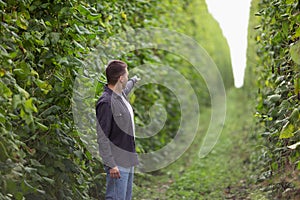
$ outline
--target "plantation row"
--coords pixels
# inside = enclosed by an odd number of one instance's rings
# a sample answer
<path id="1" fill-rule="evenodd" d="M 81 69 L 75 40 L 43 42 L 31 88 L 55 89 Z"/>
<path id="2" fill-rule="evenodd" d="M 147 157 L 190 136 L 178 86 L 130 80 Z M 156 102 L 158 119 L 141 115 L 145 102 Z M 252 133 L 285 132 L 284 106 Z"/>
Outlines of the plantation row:
<path id="1" fill-rule="evenodd" d="M 277 0 L 265 1 L 253 1 L 252 5 L 256 8 L 250 21 L 251 29 L 249 28 L 250 39 L 249 44 L 256 49 L 256 56 L 252 51 L 248 55 L 248 64 L 246 86 L 252 93 L 256 99 L 255 117 L 257 120 L 257 136 L 262 138 L 263 143 L 256 153 L 258 157 L 257 162 L 259 170 L 257 175 L 258 182 L 262 182 L 264 191 L 268 192 L 271 198 L 288 199 L 295 194 L 299 195 L 300 182 L 299 178 L 300 162 L 300 153 L 299 149 L 300 133 L 300 114 L 299 116 L 300 86 L 299 62 L 300 56 L 300 44 L 299 40 L 300 34 L 300 16 L 299 14 L 300 2 L 296 0 Z M 253 91 L 249 86 L 255 88 Z"/>
<path id="2" fill-rule="evenodd" d="M 195 91 L 200 105 L 210 107 L 210 97 L 203 79 L 194 69 L 188 61 L 178 55 L 158 49 L 141 49 L 127 52 L 120 49 L 119 56 L 112 58 L 104 52 L 98 58 L 102 64 L 93 73 L 86 73 L 85 68 L 87 62 L 91 60 L 91 55 L 118 34 L 139 28 L 161 27 L 180 32 L 193 38 L 208 51 L 221 72 L 226 90 L 233 86 L 232 72 L 230 64 L 228 47 L 217 24 L 208 13 L 204 0 L 180 1 L 155 0 L 121 1 L 56 0 L 52 2 L 39 0 L 25 0 L 15 1 L 0 1 L 1 13 L 0 36 L 0 130 L 0 199 L 95 199 L 103 197 L 104 189 L 104 179 L 102 165 L 98 157 L 90 151 L 89 141 L 83 140 L 84 136 L 94 134 L 94 128 L 77 128 L 73 97 L 76 80 L 80 73 L 85 87 L 95 95 L 87 99 L 83 93 L 76 94 L 84 100 L 82 113 L 90 112 L 91 117 L 94 104 L 101 92 L 106 81 L 103 75 L 104 64 L 110 59 L 121 59 L 127 61 L 130 71 L 145 64 L 170 66 L 175 69 L 187 79 Z M 248 29 L 253 38 L 249 43 L 251 47 L 255 46 L 257 53 L 248 55 L 248 65 L 244 88 L 256 99 L 257 136 L 262 138 L 262 145 L 256 150 L 259 171 L 257 184 L 267 185 L 270 197 L 286 198 L 299 193 L 300 146 L 300 116 L 299 112 L 300 88 L 299 66 L 300 62 L 300 17 L 299 13 L 300 3 L 296 0 L 254 0 L 252 4 L 255 8 L 255 17 L 252 13 L 250 24 L 255 24 L 255 29 Z M 178 129 L 181 115 L 180 106 L 173 92 L 164 86 L 148 84 L 138 89 L 129 99 L 134 104 L 136 125 L 145 126 L 151 121 L 151 116 L 148 112 L 152 106 L 163 107 L 167 112 L 165 125 L 161 131 L 150 139 L 137 139 L 137 151 L 141 153 L 159 149 L 169 143 Z M 96 124 L 92 117 L 83 119 L 84 123 Z M 148 73 L 146 78 L 150 79 L 158 74 Z M 146 70 L 138 68 L 137 72 Z"/>
<path id="3" fill-rule="evenodd" d="M 75 81 L 78 74 L 83 74 L 83 80 L 93 79 L 93 82 L 85 82 L 85 88 L 90 88 L 95 95 L 83 103 L 86 107 L 93 108 L 95 102 L 102 90 L 105 79 L 103 75 L 104 66 L 100 66 L 93 74 L 84 74 L 84 64 L 90 59 L 90 55 L 114 36 L 122 32 L 138 28 L 162 27 L 184 33 L 197 40 L 209 53 L 219 67 L 227 88 L 233 85 L 232 71 L 230 67 L 229 52 L 225 41 L 217 24 L 208 13 L 204 1 L 154 1 L 116 1 L 60 0 L 50 1 L 34 0 L 0 1 L 1 12 L 0 39 L 0 57 L 1 61 L 0 76 L 0 192 L 0 199 L 92 199 L 103 197 L 104 187 L 104 181 L 102 165 L 98 158 L 89 151 L 89 142 L 82 139 L 84 135 L 93 134 L 93 128 L 83 131 L 75 126 L 73 115 L 72 98 Z M 148 124 L 150 116 L 146 113 L 154 104 L 165 107 L 167 112 L 167 121 L 162 131 L 150 140 L 137 139 L 137 150 L 142 153 L 161 148 L 169 142 L 178 128 L 178 123 L 180 119 L 180 108 L 174 94 L 165 88 L 154 84 L 149 84 L 137 90 L 130 100 L 134 101 L 136 121 L 138 125 Z M 143 64 L 165 64 L 175 68 L 188 79 L 196 92 L 201 105 L 210 105 L 210 98 L 201 76 L 196 74 L 188 62 L 176 55 L 161 50 L 145 49 L 129 52 L 123 52 L 120 48 L 120 56 L 112 59 L 124 59 L 128 64 L 130 70 Z M 103 52 L 98 58 L 105 63 L 111 58 Z M 96 123 L 85 117 L 84 122 Z M 158 101 L 162 97 L 168 101 Z M 77 96 L 85 98 L 82 93 Z"/>

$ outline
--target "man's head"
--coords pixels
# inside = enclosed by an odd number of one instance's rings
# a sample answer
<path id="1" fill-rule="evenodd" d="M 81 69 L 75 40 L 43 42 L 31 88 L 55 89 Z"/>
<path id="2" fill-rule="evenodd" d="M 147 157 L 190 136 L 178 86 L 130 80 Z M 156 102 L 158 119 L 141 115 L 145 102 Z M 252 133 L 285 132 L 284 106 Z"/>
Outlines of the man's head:
<path id="1" fill-rule="evenodd" d="M 119 80 L 123 87 L 123 88 L 125 87 L 128 80 L 128 74 L 127 65 L 125 62 L 118 60 L 113 60 L 109 62 L 106 69 L 106 75 L 107 81 L 109 85 L 115 85 Z"/>

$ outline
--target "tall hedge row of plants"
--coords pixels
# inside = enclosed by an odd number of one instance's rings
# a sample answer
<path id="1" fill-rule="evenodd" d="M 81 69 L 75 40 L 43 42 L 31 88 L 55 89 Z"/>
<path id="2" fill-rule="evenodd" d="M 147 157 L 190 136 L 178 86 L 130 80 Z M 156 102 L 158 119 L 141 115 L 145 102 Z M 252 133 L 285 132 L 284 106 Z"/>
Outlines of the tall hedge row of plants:
<path id="1" fill-rule="evenodd" d="M 300 103 L 300 87 L 299 83 L 300 79 L 300 44 L 299 40 L 300 34 L 300 2 L 297 0 L 271 0 L 273 1 L 261 0 L 258 5 L 258 11 L 256 15 L 259 19 L 259 24 L 256 28 L 257 32 L 256 36 L 258 63 L 257 73 L 258 77 L 258 90 L 256 114 L 263 129 L 262 137 L 265 138 L 265 145 L 262 151 L 261 158 L 264 164 L 263 172 L 259 180 L 272 180 L 270 190 L 278 195 L 280 195 L 289 188 L 299 189 L 300 185 L 299 181 L 300 159 L 299 143 L 300 141 Z"/>
<path id="2" fill-rule="evenodd" d="M 119 1 L 57 0 L 51 1 L 41 0 L 0 1 L 0 61 L 0 161 L 0 199 L 95 199 L 103 196 L 104 188 L 104 179 L 101 162 L 91 154 L 85 142 L 80 137 L 83 133 L 79 132 L 74 123 L 72 109 L 72 98 L 74 82 L 76 77 L 88 55 L 96 49 L 98 45 L 115 35 L 130 28 L 148 28 L 154 26 L 168 28 L 188 34 L 196 39 L 206 47 L 220 68 L 226 83 L 227 88 L 231 87 L 233 82 L 229 58 L 228 48 L 218 26 L 208 14 L 202 0 L 200 5 L 194 1 L 143 1 Z M 149 94 L 147 98 L 142 98 L 137 105 L 137 112 L 145 113 L 150 105 L 161 95 L 169 99 L 169 110 L 172 115 L 162 134 L 150 141 L 137 141 L 140 151 L 149 151 L 154 148 L 158 148 L 166 144 L 176 129 L 180 115 L 179 107 L 176 103 L 176 99 L 169 91 L 154 85 L 149 85 L 139 91 L 140 95 Z M 129 68 L 149 62 L 164 62 L 173 67 L 175 62 L 186 74 L 190 74 L 191 83 L 196 87 L 197 95 L 204 105 L 209 105 L 209 94 L 205 95 L 204 82 L 197 76 L 192 76 L 193 72 L 187 62 L 170 56 L 166 60 L 167 52 L 162 52 L 158 54 L 153 50 L 145 50 L 117 58 L 128 60 Z M 137 114 L 137 120 L 143 121 L 148 117 Z M 204 17 L 200 18 L 196 13 L 198 7 Z M 99 87 L 95 99 L 103 90 Z M 100 72 L 94 76 L 104 77 Z M 104 82 L 99 82 L 98 85 L 103 86 Z M 220 56 L 220 52 L 224 53 L 224 57 Z"/>

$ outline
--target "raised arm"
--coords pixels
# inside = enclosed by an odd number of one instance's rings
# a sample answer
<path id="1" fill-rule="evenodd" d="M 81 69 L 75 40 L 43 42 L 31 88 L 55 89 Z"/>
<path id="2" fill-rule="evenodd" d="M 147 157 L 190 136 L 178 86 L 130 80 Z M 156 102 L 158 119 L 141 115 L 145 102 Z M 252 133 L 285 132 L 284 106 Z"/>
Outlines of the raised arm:
<path id="1" fill-rule="evenodd" d="M 140 79 L 136 76 L 133 77 L 128 80 L 128 81 L 126 86 L 124 90 L 123 90 L 126 96 L 128 96 L 128 95 L 131 91 L 135 84 L 135 83 Z"/>

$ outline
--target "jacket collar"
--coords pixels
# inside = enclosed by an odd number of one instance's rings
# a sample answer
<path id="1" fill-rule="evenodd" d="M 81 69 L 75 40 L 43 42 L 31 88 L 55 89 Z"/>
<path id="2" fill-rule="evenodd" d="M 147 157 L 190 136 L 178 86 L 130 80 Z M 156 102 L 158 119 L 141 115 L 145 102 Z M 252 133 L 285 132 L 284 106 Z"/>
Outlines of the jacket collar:
<path id="1" fill-rule="evenodd" d="M 120 95 L 116 93 L 108 87 L 108 84 L 106 84 L 104 88 L 104 91 L 107 92 L 107 93 L 115 98 L 121 98 L 121 96 Z M 123 91 L 121 95 L 125 97 L 126 101 L 127 99 L 127 98 L 124 94 L 124 93 Z"/>
<path id="2" fill-rule="evenodd" d="M 108 93 L 110 95 L 112 95 L 113 91 L 108 87 L 108 84 L 106 84 L 104 88 L 104 91 Z"/>

